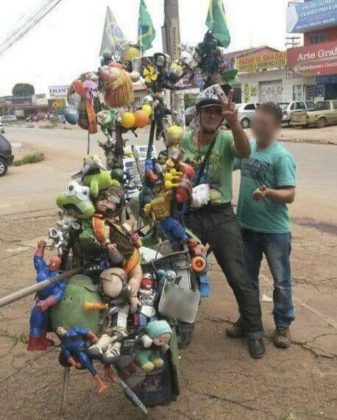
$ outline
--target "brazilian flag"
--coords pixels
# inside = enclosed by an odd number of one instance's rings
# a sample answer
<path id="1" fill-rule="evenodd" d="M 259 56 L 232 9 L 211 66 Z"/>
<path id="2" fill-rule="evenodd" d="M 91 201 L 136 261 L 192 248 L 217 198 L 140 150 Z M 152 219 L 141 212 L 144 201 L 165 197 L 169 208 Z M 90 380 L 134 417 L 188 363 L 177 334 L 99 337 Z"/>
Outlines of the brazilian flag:
<path id="1" fill-rule="evenodd" d="M 229 30 L 227 26 L 225 9 L 222 0 L 210 0 L 209 8 L 207 17 L 206 22 L 207 27 L 211 30 L 214 35 L 223 47 L 227 48 L 229 46 L 231 39 Z"/>
<path id="2" fill-rule="evenodd" d="M 143 53 L 145 51 L 152 47 L 152 43 L 155 38 L 156 32 L 153 25 L 152 20 L 147 8 L 144 0 L 141 0 L 140 3 L 139 13 L 138 28 L 138 44 Z"/>

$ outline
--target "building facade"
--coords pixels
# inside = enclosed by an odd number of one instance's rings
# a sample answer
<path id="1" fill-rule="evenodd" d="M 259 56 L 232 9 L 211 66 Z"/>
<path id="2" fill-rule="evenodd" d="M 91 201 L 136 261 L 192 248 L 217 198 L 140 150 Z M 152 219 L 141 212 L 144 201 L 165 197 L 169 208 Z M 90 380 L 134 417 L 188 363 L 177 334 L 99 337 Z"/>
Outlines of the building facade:
<path id="1" fill-rule="evenodd" d="M 287 57 L 288 65 L 293 71 L 296 76 L 314 80 L 315 86 L 315 97 L 328 100 L 333 99 L 337 99 L 337 0 L 309 0 L 302 3 L 289 3 L 287 14 L 287 29 L 288 33 L 300 33 L 304 34 L 304 46 L 287 50 Z"/>

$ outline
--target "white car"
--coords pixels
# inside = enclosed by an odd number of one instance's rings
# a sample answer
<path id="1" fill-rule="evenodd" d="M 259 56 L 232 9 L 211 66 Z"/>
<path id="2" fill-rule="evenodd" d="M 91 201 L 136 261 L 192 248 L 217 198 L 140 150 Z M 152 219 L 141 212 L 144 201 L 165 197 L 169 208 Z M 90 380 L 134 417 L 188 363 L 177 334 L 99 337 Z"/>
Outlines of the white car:
<path id="1" fill-rule="evenodd" d="M 0 133 L 3 133 L 1 134 L 5 133 L 5 129 L 3 124 L 0 122 Z"/>
<path id="2" fill-rule="evenodd" d="M 255 113 L 258 107 L 259 107 L 259 103 L 242 103 L 236 105 L 238 110 L 238 116 L 241 126 L 245 129 L 249 128 L 251 125 L 255 117 Z"/>
<path id="3" fill-rule="evenodd" d="M 4 115 L 0 117 L 0 121 L 3 123 L 16 122 L 17 120 L 17 119 L 16 115 Z"/>
<path id="4" fill-rule="evenodd" d="M 315 109 L 315 103 L 311 101 L 294 101 L 289 103 L 287 102 L 277 104 L 281 107 L 283 114 L 282 123 L 290 125 L 292 118 L 293 114 L 297 112 L 303 112 L 310 111 Z"/>

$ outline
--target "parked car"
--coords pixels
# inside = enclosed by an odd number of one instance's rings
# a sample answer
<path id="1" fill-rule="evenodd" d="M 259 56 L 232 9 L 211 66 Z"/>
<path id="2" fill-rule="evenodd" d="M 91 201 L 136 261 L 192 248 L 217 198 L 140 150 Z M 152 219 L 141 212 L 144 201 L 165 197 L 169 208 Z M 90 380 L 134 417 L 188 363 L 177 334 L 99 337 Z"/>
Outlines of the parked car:
<path id="1" fill-rule="evenodd" d="M 292 125 L 311 126 L 315 125 L 319 128 L 323 128 L 328 125 L 337 124 L 337 100 L 333 101 L 321 101 L 316 103 L 315 109 L 310 111 L 304 112 L 299 112 L 295 113 L 292 117 Z"/>
<path id="2" fill-rule="evenodd" d="M 242 104 L 237 104 L 238 113 L 238 117 L 241 125 L 244 129 L 246 129 L 250 127 L 255 117 L 255 113 L 259 105 L 258 103 L 240 103 Z"/>
<path id="3" fill-rule="evenodd" d="M 192 107 L 188 107 L 185 111 L 185 122 L 187 126 L 189 126 L 194 118 L 196 113 L 196 107 L 194 106 L 190 106 Z"/>
<path id="4" fill-rule="evenodd" d="M 9 164 L 13 162 L 14 158 L 14 156 L 12 153 L 12 148 L 10 143 L 4 136 L 0 134 L 0 177 L 5 175 L 7 172 Z"/>
<path id="5" fill-rule="evenodd" d="M 0 122 L 0 133 L 4 134 L 5 133 L 5 129 L 3 124 Z"/>
<path id="6" fill-rule="evenodd" d="M 279 103 L 280 108 L 281 107 L 283 114 L 282 123 L 286 123 L 290 125 L 294 113 L 299 112 L 314 110 L 315 108 L 315 103 L 311 101 L 292 101 L 294 102 L 289 102 Z"/>
<path id="7" fill-rule="evenodd" d="M 2 123 L 15 122 L 17 121 L 17 117 L 14 115 L 4 115 L 0 117 L 0 120 Z"/>

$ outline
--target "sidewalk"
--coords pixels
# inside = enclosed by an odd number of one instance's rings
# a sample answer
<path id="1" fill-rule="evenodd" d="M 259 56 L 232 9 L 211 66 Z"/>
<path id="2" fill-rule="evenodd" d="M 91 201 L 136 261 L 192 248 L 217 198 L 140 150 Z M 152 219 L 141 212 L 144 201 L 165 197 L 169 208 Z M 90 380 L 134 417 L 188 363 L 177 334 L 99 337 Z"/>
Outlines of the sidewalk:
<path id="1" fill-rule="evenodd" d="M 296 311 L 296 321 L 292 327 L 293 345 L 289 351 L 277 350 L 271 340 L 273 330 L 272 303 L 262 302 L 266 336 L 267 357 L 256 361 L 249 357 L 244 340 L 232 340 L 225 337 L 225 327 L 237 319 L 237 311 L 235 301 L 221 271 L 213 260 L 210 274 L 213 290 L 211 297 L 203 301 L 200 307 L 193 341 L 188 349 L 181 351 L 181 365 L 183 377 L 180 397 L 171 405 L 150 410 L 150 419 L 202 419 L 335 419 L 337 375 L 336 365 L 337 349 L 337 269 L 335 263 L 337 237 L 314 229 L 294 225 L 293 257 L 294 296 Z M 57 361 L 57 348 L 48 353 L 30 353 L 26 351 L 25 338 L 28 332 L 28 321 L 33 298 L 28 297 L 18 303 L 2 309 L 0 313 L 0 355 L 1 359 L 0 374 L 1 411 L 6 413 L 6 419 L 57 419 L 62 389 L 62 370 Z M 36 239 L 45 233 L 55 220 L 56 212 L 42 211 L 25 217 L 15 215 L 3 217 L 0 222 L 0 231 L 4 232 L 11 225 L 11 236 L 0 238 L 1 277 L 0 292 L 1 296 L 34 282 L 34 274 L 31 257 Z M 98 395 L 89 373 L 76 371 L 71 374 L 68 409 L 65 418 L 99 419 L 113 417 L 141 419 L 139 413 L 124 397 L 115 385 L 106 394 Z M 269 274 L 264 265 L 261 283 L 261 295 L 272 296 L 272 285 Z"/>

